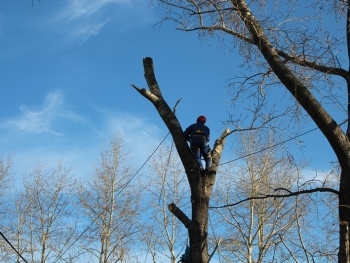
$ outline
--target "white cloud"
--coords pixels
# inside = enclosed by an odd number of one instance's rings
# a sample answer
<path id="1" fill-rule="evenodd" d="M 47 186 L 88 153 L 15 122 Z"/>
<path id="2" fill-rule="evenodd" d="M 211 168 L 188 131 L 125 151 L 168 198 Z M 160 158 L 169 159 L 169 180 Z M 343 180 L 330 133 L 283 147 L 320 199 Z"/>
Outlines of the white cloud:
<path id="1" fill-rule="evenodd" d="M 107 15 L 108 7 L 112 5 L 121 4 L 128 4 L 132 1 L 130 0 L 69 0 L 68 4 L 53 21 L 62 28 L 69 36 L 73 37 L 83 42 L 87 40 L 92 36 L 99 34 L 103 27 L 108 24 L 111 20 L 111 16 Z"/>
<path id="2" fill-rule="evenodd" d="M 149 123 L 147 124 L 144 118 L 136 116 L 134 116 L 130 114 L 120 114 L 116 116 L 110 116 L 107 121 L 109 126 L 111 130 L 117 131 L 122 134 L 132 137 L 143 137 L 141 138 L 149 137 L 153 137 L 154 139 L 154 135 L 157 135 L 160 131 L 156 126 Z"/>
<path id="3" fill-rule="evenodd" d="M 97 0 L 99 1 L 93 0 L 69 0 L 69 4 L 62 15 L 62 18 L 66 18 L 70 20 L 72 20 L 84 18 L 90 18 L 92 17 L 99 12 L 104 8 L 110 4 L 115 4 L 128 3 L 131 1 L 129 0 Z"/>
<path id="4" fill-rule="evenodd" d="M 100 130 L 98 131 L 92 129 L 88 130 L 78 138 L 74 136 L 70 138 L 70 134 L 67 133 L 66 139 L 62 141 L 60 137 L 48 140 L 43 139 L 36 136 L 30 136 L 30 139 L 15 145 L 12 143 L 8 145 L 0 140 L 0 144 L 4 147 L 4 154 L 15 153 L 14 157 L 16 172 L 20 177 L 37 160 L 53 164 L 62 159 L 64 165 L 73 168 L 73 173 L 76 178 L 82 178 L 90 175 L 94 172 L 94 168 L 99 160 L 99 154 L 101 150 L 109 147 L 110 140 L 114 134 L 122 136 L 124 142 L 125 150 L 128 154 L 128 162 L 133 165 L 135 169 L 139 168 L 153 152 L 167 134 L 167 129 L 162 130 L 145 118 L 127 113 L 120 113 L 100 111 L 101 115 L 95 120 L 94 125 L 98 126 Z M 13 136 L 5 141 L 14 141 Z M 103 119 L 102 123 L 98 121 Z"/>
<path id="5" fill-rule="evenodd" d="M 17 117 L 6 121 L 2 127 L 19 129 L 19 130 L 32 133 L 50 133 L 56 135 L 62 135 L 61 133 L 53 129 L 54 123 L 60 119 L 68 119 L 76 121 L 82 121 L 82 118 L 67 109 L 64 102 L 64 98 L 62 92 L 58 91 L 54 91 L 46 95 L 42 106 L 37 110 L 32 110 L 25 106 L 20 107 L 21 114 Z"/>
<path id="6" fill-rule="evenodd" d="M 90 37 L 98 34 L 103 27 L 104 26 L 110 21 L 110 19 L 106 19 L 105 21 L 98 22 L 88 25 L 83 25 L 79 27 L 76 27 L 71 33 L 76 36 L 78 36 L 81 40 L 81 42 L 85 42 Z"/>
<path id="7" fill-rule="evenodd" d="M 107 147 L 113 135 L 117 134 L 123 137 L 125 149 L 128 154 L 129 161 L 137 167 L 143 164 L 161 142 L 168 132 L 165 126 L 161 127 L 143 116 L 139 116 L 128 113 L 112 112 L 95 108 L 89 116 L 89 123 L 70 110 L 61 91 L 55 91 L 47 94 L 40 105 L 28 106 L 21 106 L 19 115 L 7 120 L 0 127 L 9 129 L 3 130 L 0 142 L 2 154 L 15 154 L 16 173 L 20 176 L 25 173 L 29 166 L 37 160 L 44 161 L 50 164 L 61 159 L 65 166 L 73 168 L 74 176 L 81 177 L 91 174 L 94 170 L 94 166 L 98 161 L 100 150 Z M 84 122 L 82 126 L 66 121 Z M 66 136 L 58 136 L 64 134 Z"/>
<path id="8" fill-rule="evenodd" d="M 145 118 L 138 116 L 132 115 L 128 113 L 122 113 L 118 114 L 108 114 L 105 127 L 109 128 L 104 132 L 111 136 L 116 133 L 122 136 L 124 140 L 127 150 L 132 153 L 133 158 L 138 159 L 138 164 L 146 160 L 159 144 L 169 131 L 165 127 L 163 131 L 157 126 Z M 171 136 L 168 137 L 170 140 Z"/>

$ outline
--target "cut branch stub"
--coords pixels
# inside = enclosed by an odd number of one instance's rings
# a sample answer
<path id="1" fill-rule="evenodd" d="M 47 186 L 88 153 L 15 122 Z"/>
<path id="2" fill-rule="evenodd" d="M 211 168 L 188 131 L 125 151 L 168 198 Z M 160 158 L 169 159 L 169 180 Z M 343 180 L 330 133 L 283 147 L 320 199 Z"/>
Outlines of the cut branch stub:
<path id="1" fill-rule="evenodd" d="M 212 152 L 212 164 L 211 173 L 215 173 L 216 175 L 216 171 L 220 161 L 224 145 L 226 136 L 230 133 L 230 129 L 225 129 L 227 130 L 224 130 L 219 138 L 215 141 L 214 146 Z"/>
<path id="2" fill-rule="evenodd" d="M 187 228 L 189 228 L 192 222 L 174 203 L 172 203 L 168 205 L 168 207 L 169 211 L 173 213 L 184 225 Z"/>

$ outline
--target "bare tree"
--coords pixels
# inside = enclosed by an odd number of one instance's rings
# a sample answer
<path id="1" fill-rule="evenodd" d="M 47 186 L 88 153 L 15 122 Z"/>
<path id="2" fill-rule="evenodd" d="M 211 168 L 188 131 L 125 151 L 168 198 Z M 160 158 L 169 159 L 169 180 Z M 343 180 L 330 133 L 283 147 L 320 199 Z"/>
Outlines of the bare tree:
<path id="1" fill-rule="evenodd" d="M 9 196 L 10 195 L 9 191 L 12 184 L 10 179 L 13 174 L 12 173 L 13 164 L 11 155 L 5 158 L 0 154 L 0 212 L 0 218 L 2 223 L 0 226 L 0 233 L 6 234 L 5 239 L 8 232 L 7 226 L 8 220 L 7 212 L 8 210 L 8 203 L 10 199 Z M 0 256 L 4 261 L 8 259 L 13 252 L 9 244 L 6 243 L 1 236 L 2 241 L 0 244 Z"/>
<path id="2" fill-rule="evenodd" d="M 0 156 L 0 186 L 1 184 L 0 198 L 2 198 L 6 193 L 9 189 L 11 185 L 11 179 L 10 181 L 11 171 L 13 164 L 12 157 L 10 156 L 8 156 L 6 160 L 2 157 L 4 156 Z"/>
<path id="3" fill-rule="evenodd" d="M 187 233 L 173 214 L 168 211 L 168 203 L 174 203 L 186 210 L 190 208 L 188 204 L 189 196 L 189 191 L 187 187 L 185 174 L 181 163 L 172 143 L 171 146 L 167 145 L 163 145 L 159 147 L 156 153 L 150 161 L 150 170 L 147 176 L 148 182 L 144 197 L 146 200 L 150 199 L 150 202 L 145 202 L 148 206 L 146 211 L 149 215 L 146 222 L 139 227 L 142 234 L 142 239 L 146 242 L 148 253 L 152 254 L 153 262 L 155 263 L 161 258 L 168 258 L 170 263 L 177 263 L 179 257 L 184 251 L 179 248 L 185 248 L 188 239 Z"/>
<path id="4" fill-rule="evenodd" d="M 350 1 L 302 1 L 298 0 L 286 1 L 256 1 L 234 0 L 230 1 L 158 0 L 167 7 L 170 15 L 164 19 L 170 19 L 176 22 L 178 28 L 185 31 L 196 31 L 202 34 L 225 36 L 233 36 L 234 42 L 232 49 L 238 50 L 246 59 L 247 64 L 259 72 L 252 77 L 244 77 L 241 83 L 236 82 L 235 101 L 242 94 L 258 100 L 275 97 L 279 90 L 274 90 L 275 84 L 282 84 L 295 100 L 294 113 L 306 113 L 318 127 L 328 141 L 334 152 L 341 168 L 339 184 L 339 224 L 340 232 L 338 262 L 343 263 L 350 263 L 349 225 L 350 221 L 350 130 L 349 122 L 344 129 L 340 126 L 349 119 L 350 109 L 350 72 L 347 66 L 349 62 L 350 16 Z M 271 112 L 275 115 L 267 114 L 259 120 L 264 123 L 276 118 L 276 112 Z M 333 113 L 336 106 L 339 110 L 338 115 Z M 289 131 L 291 131 L 291 126 L 285 126 Z M 280 103 L 280 96 L 275 103 Z M 333 109 L 327 105 L 334 105 Z"/>
<path id="5" fill-rule="evenodd" d="M 153 104 L 157 110 L 160 116 L 168 128 L 173 138 L 175 146 L 185 170 L 190 187 L 191 193 L 192 215 L 192 220 L 187 216 L 173 203 L 168 205 L 169 210 L 181 221 L 188 230 L 189 234 L 190 252 L 190 261 L 194 263 L 207 263 L 209 259 L 208 250 L 208 223 L 209 201 L 215 181 L 217 168 L 221 157 L 226 135 L 228 131 L 224 131 L 221 137 L 216 140 L 212 152 L 212 166 L 206 177 L 201 177 L 200 171 L 195 162 L 192 154 L 183 135 L 183 130 L 174 113 L 170 108 L 164 99 L 156 80 L 153 65 L 153 60 L 148 57 L 143 60 L 145 76 L 149 89 L 144 88 L 140 89 L 133 85 L 136 90 Z"/>
<path id="6" fill-rule="evenodd" d="M 265 262 L 285 262 L 292 258 L 299 262 L 322 262 L 317 251 L 329 252 L 328 262 L 334 261 L 334 245 L 328 235 L 328 248 L 319 246 L 327 241 L 322 236 L 322 229 L 317 229 L 317 239 L 310 229 L 314 230 L 316 213 L 312 213 L 315 204 L 319 204 L 316 209 L 324 210 L 319 201 L 315 199 L 311 201 L 306 195 L 289 198 L 251 199 L 236 206 L 231 206 L 232 200 L 242 200 L 248 196 L 259 197 L 277 193 L 276 189 L 284 188 L 289 189 L 298 189 L 298 183 L 301 178 L 305 164 L 296 164 L 291 156 L 280 147 L 270 148 L 276 143 L 273 132 L 269 131 L 265 139 L 263 132 L 255 130 L 246 134 L 241 133 L 240 142 L 237 146 L 235 153 L 240 156 L 244 156 L 239 163 L 229 163 L 220 169 L 221 179 L 214 194 L 216 203 L 227 203 L 227 207 L 215 210 L 220 216 L 217 220 L 216 234 L 223 238 L 220 248 L 221 255 L 226 262 L 254 262 L 258 263 Z M 332 232 L 333 238 L 336 232 Z"/>
<path id="7" fill-rule="evenodd" d="M 99 263 L 120 262 L 130 262 L 132 238 L 136 231 L 132 221 L 136 220 L 139 191 L 137 191 L 129 184 L 132 176 L 130 168 L 127 164 L 127 155 L 124 150 L 123 139 L 116 135 L 110 140 L 109 146 L 105 149 L 101 151 L 100 160 L 94 175 L 88 183 L 84 183 L 79 191 L 81 205 L 86 216 L 87 227 L 83 237 L 87 241 L 87 245 L 82 248 L 88 253 L 89 257 L 97 259 Z"/>
<path id="8" fill-rule="evenodd" d="M 9 224 L 10 238 L 16 246 L 17 250 L 29 261 L 43 263 L 48 262 L 63 261 L 70 257 L 75 257 L 79 252 L 71 250 L 66 251 L 74 241 L 76 230 L 76 223 L 74 220 L 74 208 L 70 205 L 74 200 L 74 182 L 70 178 L 70 169 L 64 167 L 61 160 L 55 168 L 49 168 L 43 163 L 38 162 L 34 164 L 33 171 L 24 179 L 24 190 L 16 192 L 12 210 L 9 214 L 8 219 L 10 220 Z M 16 258 L 17 262 L 21 262 L 20 256 L 13 251 L 13 257 Z"/>

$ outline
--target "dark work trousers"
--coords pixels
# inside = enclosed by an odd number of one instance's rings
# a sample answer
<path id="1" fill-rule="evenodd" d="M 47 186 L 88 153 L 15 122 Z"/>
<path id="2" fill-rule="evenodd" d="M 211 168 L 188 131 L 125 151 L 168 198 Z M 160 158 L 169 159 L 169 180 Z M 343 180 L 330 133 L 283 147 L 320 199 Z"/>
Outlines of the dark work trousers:
<path id="1" fill-rule="evenodd" d="M 203 165 L 201 160 L 201 156 L 203 156 L 206 165 L 205 167 L 206 169 L 210 168 L 212 164 L 212 160 L 210 150 L 210 148 L 204 136 L 198 135 L 192 135 L 190 141 L 190 147 L 192 152 L 194 156 L 195 161 L 200 170 L 204 170 Z"/>

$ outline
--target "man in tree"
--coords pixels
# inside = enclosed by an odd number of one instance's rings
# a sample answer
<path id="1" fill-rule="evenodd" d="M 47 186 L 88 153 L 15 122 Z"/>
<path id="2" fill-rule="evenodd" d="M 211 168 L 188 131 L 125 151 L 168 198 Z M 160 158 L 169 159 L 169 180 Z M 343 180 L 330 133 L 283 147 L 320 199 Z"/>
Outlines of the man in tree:
<path id="1" fill-rule="evenodd" d="M 200 116 L 197 118 L 197 122 L 189 126 L 184 132 L 184 136 L 186 140 L 190 142 L 190 147 L 197 165 L 201 171 L 201 174 L 206 174 L 201 161 L 201 156 L 203 156 L 205 161 L 206 165 L 205 169 L 207 170 L 211 167 L 212 161 L 211 154 L 211 150 L 208 143 L 210 138 L 210 129 L 205 125 L 206 121 L 206 116 Z"/>
<path id="2" fill-rule="evenodd" d="M 215 141 L 211 155 L 211 164 L 210 172 L 206 180 L 201 180 L 196 176 L 200 170 L 196 163 L 192 153 L 187 144 L 181 126 L 174 113 L 166 102 L 163 97 L 155 76 L 152 58 L 147 57 L 143 59 L 144 71 L 144 75 L 149 89 L 139 88 L 134 85 L 131 86 L 153 104 L 157 110 L 160 116 L 168 128 L 174 140 L 174 143 L 186 173 L 191 191 L 191 197 L 192 215 L 191 219 L 178 207 L 173 203 L 168 205 L 169 211 L 175 215 L 183 224 L 188 230 L 190 253 L 190 262 L 195 263 L 208 263 L 210 260 L 208 250 L 208 226 L 209 202 L 213 187 L 215 183 L 216 173 L 224 147 L 225 139 L 229 134 L 231 130 L 227 129 Z"/>

